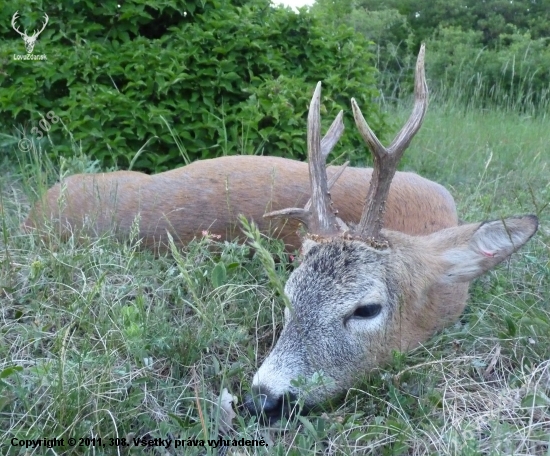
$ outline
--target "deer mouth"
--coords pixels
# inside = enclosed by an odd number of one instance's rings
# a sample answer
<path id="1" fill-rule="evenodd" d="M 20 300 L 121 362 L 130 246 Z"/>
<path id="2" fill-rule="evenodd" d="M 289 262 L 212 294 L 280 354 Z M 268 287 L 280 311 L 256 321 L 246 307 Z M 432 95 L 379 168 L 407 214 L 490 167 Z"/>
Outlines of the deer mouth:
<path id="1" fill-rule="evenodd" d="M 274 423 L 283 417 L 288 418 L 294 415 L 306 415 L 311 409 L 311 407 L 305 406 L 300 406 L 295 393 L 287 393 L 283 395 L 276 395 L 271 393 L 269 388 L 260 386 L 253 386 L 251 393 L 245 395 L 244 406 L 251 415 L 257 416 L 265 423 Z"/>

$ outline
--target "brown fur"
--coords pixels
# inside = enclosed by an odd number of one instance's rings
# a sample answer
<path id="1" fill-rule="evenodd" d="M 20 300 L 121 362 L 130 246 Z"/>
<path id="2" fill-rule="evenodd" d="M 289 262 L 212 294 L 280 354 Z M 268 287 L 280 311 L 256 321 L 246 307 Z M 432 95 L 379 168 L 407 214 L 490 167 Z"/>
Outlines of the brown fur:
<path id="1" fill-rule="evenodd" d="M 121 238 L 127 236 L 136 217 L 140 215 L 139 234 L 147 248 L 158 246 L 166 241 L 166 231 L 170 232 L 177 243 L 186 244 L 205 229 L 226 239 L 239 236 L 237 217 L 240 213 L 256 222 L 262 232 L 271 233 L 284 240 L 290 251 L 300 247 L 300 239 L 296 233 L 298 226 L 296 221 L 277 222 L 263 219 L 264 212 L 289 207 L 303 207 L 310 195 L 308 165 L 298 161 L 275 157 L 251 156 L 231 156 L 195 162 L 187 166 L 152 176 L 132 171 L 119 171 L 110 173 L 73 175 L 49 189 L 38 204 L 33 208 L 22 226 L 26 229 L 38 228 L 51 219 L 59 223 L 56 231 L 65 236 L 86 226 L 87 231 L 99 236 L 115 227 Z M 398 172 L 393 180 L 386 206 L 385 223 L 386 228 L 414 235 L 428 234 L 458 224 L 454 201 L 445 188 L 413 173 Z M 373 169 L 348 167 L 331 190 L 334 206 L 338 208 L 340 218 L 350 222 L 359 221 Z M 335 171 L 335 167 L 328 167 L 329 178 Z"/>
<path id="2" fill-rule="evenodd" d="M 108 232 L 114 225 L 121 237 L 127 236 L 136 217 L 140 213 L 140 236 L 148 247 L 158 246 L 164 240 L 167 229 L 178 243 L 185 244 L 205 230 L 229 239 L 239 235 L 237 215 L 242 213 L 257 223 L 263 232 L 270 232 L 285 240 L 290 251 L 301 247 L 301 241 L 296 233 L 298 226 L 296 221 L 276 222 L 263 219 L 264 212 L 289 207 L 304 207 L 310 193 L 308 167 L 306 163 L 276 157 L 232 156 L 208 160 L 198 161 L 182 168 L 151 176 L 139 172 L 121 171 L 111 173 L 74 175 L 55 185 L 43 196 L 42 203 L 35 206 L 24 223 L 25 227 L 38 227 L 44 220 L 61 220 L 62 233 L 67 237 L 73 229 L 80 230 L 87 219 L 87 229 L 97 234 Z M 444 187 L 412 173 L 398 172 L 394 177 L 386 205 L 385 224 L 387 229 L 412 235 L 425 235 L 459 224 L 453 198 Z M 425 298 L 431 311 L 408 309 L 403 318 L 403 331 L 396 346 L 404 350 L 411 348 L 459 316 L 465 306 L 468 284 L 450 284 L 432 287 Z M 341 218 L 352 223 L 359 222 L 373 169 L 348 167 L 330 192 Z M 403 256 L 404 260 L 419 264 L 417 258 Z M 418 298 L 412 296 L 404 299 L 408 302 L 418 302 Z M 329 177 L 335 172 L 334 167 L 328 167 Z M 411 294 L 415 288 L 403 287 Z M 435 305 L 445 301 L 445 306 Z M 415 324 L 406 324 L 407 319 Z M 410 277 L 412 284 L 416 278 Z"/>
<path id="3" fill-rule="evenodd" d="M 484 223 L 473 223 L 441 230 L 428 236 L 412 237 L 393 231 L 383 231 L 389 240 L 395 255 L 394 259 L 402 293 L 403 307 L 398 315 L 401 320 L 398 326 L 401 330 L 395 333 L 396 342 L 391 346 L 404 351 L 413 348 L 430 338 L 433 334 L 457 320 L 465 309 L 468 287 L 470 278 L 465 279 L 455 278 L 446 282 L 440 281 L 448 266 L 447 252 L 454 248 L 470 246 L 472 238 Z M 537 228 L 536 217 L 525 217 L 516 219 L 504 219 L 508 230 L 529 233 L 524 239 L 514 241 L 515 247 L 504 248 L 492 239 L 494 251 L 499 253 L 494 256 L 486 257 L 482 256 L 477 261 L 479 269 L 475 276 L 493 268 L 516 250 L 533 235 Z M 473 251 L 479 254 L 479 250 L 474 246 Z"/>

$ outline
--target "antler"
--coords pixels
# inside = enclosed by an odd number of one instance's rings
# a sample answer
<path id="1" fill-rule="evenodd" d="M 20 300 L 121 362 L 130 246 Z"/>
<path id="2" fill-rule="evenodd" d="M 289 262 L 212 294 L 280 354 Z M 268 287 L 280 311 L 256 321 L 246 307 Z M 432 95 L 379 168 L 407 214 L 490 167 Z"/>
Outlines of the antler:
<path id="1" fill-rule="evenodd" d="M 386 200 L 392 179 L 395 174 L 397 165 L 408 145 L 421 126 L 427 109 L 428 92 L 424 69 L 425 46 L 422 44 L 417 60 L 415 78 L 415 102 L 412 114 L 389 147 L 385 148 L 380 142 L 365 120 L 355 100 L 351 100 L 354 117 L 360 133 L 373 155 L 374 161 L 373 171 L 365 205 L 361 219 L 353 234 L 358 237 L 377 241 L 380 237 Z M 265 214 L 265 218 L 276 217 L 294 218 L 303 222 L 311 234 L 328 237 L 344 234 L 349 231 L 346 225 L 336 214 L 332 207 L 329 189 L 343 172 L 347 163 L 333 175 L 329 184 L 327 184 L 326 165 L 326 158 L 343 132 L 342 112 L 340 112 L 321 142 L 320 137 L 320 103 L 321 83 L 319 82 L 312 97 L 308 117 L 308 154 L 310 181 L 312 196 L 304 208 L 289 208 Z"/>
<path id="2" fill-rule="evenodd" d="M 19 18 L 18 13 L 18 11 L 15 11 L 17 12 L 13 15 L 11 23 L 13 29 L 22 36 L 26 36 L 26 33 L 24 33 L 20 32 L 18 27 L 16 27 L 15 23 L 18 18 Z"/>
<path id="3" fill-rule="evenodd" d="M 365 120 L 354 98 L 352 98 L 351 103 L 355 121 L 361 135 L 372 153 L 374 161 L 373 171 L 364 209 L 359 223 L 355 229 L 355 233 L 363 238 L 370 238 L 375 239 L 379 238 L 382 227 L 386 200 L 392 179 L 396 171 L 397 165 L 409 143 L 420 128 L 426 112 L 428 103 L 428 90 L 425 75 L 424 67 L 425 45 L 422 43 L 417 60 L 415 78 L 415 101 L 413 111 L 406 123 L 387 149 L 382 145 Z"/>
<path id="4" fill-rule="evenodd" d="M 44 17 L 45 21 L 40 31 L 36 32 L 36 30 L 33 34 L 33 36 L 37 36 L 42 33 L 42 32 L 45 28 L 48 23 L 49 19 L 48 15 L 45 13 L 44 12 Z"/>
<path id="5" fill-rule="evenodd" d="M 16 27 L 15 23 L 19 17 L 18 12 L 17 10 L 16 12 L 12 18 L 11 24 L 13 29 L 17 32 L 23 37 L 27 37 L 26 31 L 26 29 L 24 33 L 20 32 L 18 27 Z M 36 37 L 43 31 L 48 23 L 49 19 L 48 15 L 44 12 L 44 17 L 45 21 L 43 24 L 42 28 L 37 33 L 36 31 L 30 36 Z"/>
<path id="6" fill-rule="evenodd" d="M 277 217 L 296 218 L 307 226 L 309 233 L 322 236 L 332 236 L 348 230 L 346 224 L 338 218 L 332 206 L 329 189 L 343 171 L 347 163 L 332 178 L 330 184 L 327 184 L 326 163 L 326 158 L 342 135 L 344 128 L 342 110 L 337 116 L 322 141 L 320 132 L 321 128 L 320 111 L 321 81 L 316 86 L 310 105 L 308 117 L 308 155 L 310 182 L 312 194 L 311 199 L 304 208 L 289 208 L 265 214 L 265 218 Z"/>

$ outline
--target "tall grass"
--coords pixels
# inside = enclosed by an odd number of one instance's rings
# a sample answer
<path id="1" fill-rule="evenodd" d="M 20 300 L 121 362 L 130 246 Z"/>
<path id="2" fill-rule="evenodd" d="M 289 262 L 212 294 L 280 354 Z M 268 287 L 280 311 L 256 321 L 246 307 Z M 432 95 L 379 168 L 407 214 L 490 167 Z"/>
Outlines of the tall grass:
<path id="1" fill-rule="evenodd" d="M 453 75 L 445 74 L 444 78 L 438 80 L 431 85 L 432 91 L 436 98 L 455 104 L 460 105 L 467 110 L 474 109 L 504 110 L 534 116 L 540 115 L 545 119 L 550 112 L 550 81 L 544 88 L 532 82 L 537 73 L 533 71 L 519 76 L 511 81 L 504 77 L 495 79 L 480 71 L 473 73 L 463 72 Z"/>
<path id="2" fill-rule="evenodd" d="M 442 102 L 437 96 L 432 98 L 428 117 L 417 138 L 407 152 L 402 163 L 402 169 L 413 171 L 441 183 L 451 190 L 464 217 L 499 217 L 513 209 L 525 212 L 532 211 L 543 217 L 548 213 L 550 169 L 549 133 L 546 119 L 539 116 L 535 117 L 502 109 L 493 110 L 466 108 L 455 102 Z M 401 106 L 393 112 L 396 125 L 401 125 L 409 113 Z"/>
<path id="3" fill-rule="evenodd" d="M 140 249 L 136 239 L 120 242 L 109 236 L 77 243 L 72 240 L 50 244 L 20 231 L 19 225 L 29 208 L 29 190 L 24 190 L 24 170 L 16 163 L 3 163 L 0 182 L 0 454 L 75 455 L 143 454 L 143 447 L 133 447 L 132 438 L 217 439 L 219 432 L 235 438 L 264 439 L 268 447 L 241 447 L 229 454 L 339 454 L 414 455 L 448 454 L 465 455 L 550 455 L 550 183 L 549 156 L 550 132 L 543 119 L 507 110 L 481 110 L 436 96 L 423 127 L 407 153 L 402 169 L 415 171 L 446 186 L 456 198 L 461 219 L 473 221 L 534 212 L 540 217 L 539 234 L 507 263 L 473 283 L 469 305 L 461 320 L 409 354 L 396 354 L 394 361 L 361 381 L 345 397 L 308 416 L 263 427 L 239 407 L 232 431 L 223 430 L 219 400 L 223 388 L 242 399 L 258 366 L 275 341 L 282 324 L 284 303 L 276 284 L 285 281 L 294 266 L 280 244 L 255 235 L 257 253 L 238 243 L 219 243 L 207 234 L 182 250 L 158 257 Z M 22 439 L 65 438 L 64 447 L 25 449 L 11 445 L 12 438 Z M 173 446 L 166 454 L 224 454 L 213 448 L 184 447 L 174 451 Z M 398 128 L 410 112 L 409 106 L 396 106 L 388 114 Z M 103 446 L 68 446 L 68 438 L 101 438 Z M 110 446 L 112 438 L 124 439 L 128 446 Z M 281 259 L 277 264 L 267 261 L 266 250 Z M 50 182 L 50 175 L 36 182 Z M 43 168 L 35 162 L 36 173 Z"/>
<path id="4" fill-rule="evenodd" d="M 550 83 L 548 66 L 550 55 L 546 40 L 531 40 L 522 35 L 514 35 L 510 46 L 502 45 L 497 49 L 488 49 L 475 39 L 481 36 L 471 32 L 444 29 L 442 37 L 427 40 L 426 71 L 432 98 L 438 100 L 439 104 L 449 104 L 460 107 L 464 110 L 501 110 L 546 118 L 550 112 Z M 393 103 L 412 91 L 415 60 L 405 49 L 405 43 L 401 43 L 391 52 L 384 52 L 385 58 L 376 61 L 379 72 L 378 82 L 383 102 Z M 386 43 L 387 48 L 395 48 L 391 43 Z"/>

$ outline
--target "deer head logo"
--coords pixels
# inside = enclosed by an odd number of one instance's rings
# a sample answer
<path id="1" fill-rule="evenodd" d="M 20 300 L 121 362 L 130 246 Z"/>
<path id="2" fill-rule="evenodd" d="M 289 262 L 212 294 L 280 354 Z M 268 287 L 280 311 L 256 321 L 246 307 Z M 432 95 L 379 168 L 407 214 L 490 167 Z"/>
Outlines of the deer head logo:
<path id="1" fill-rule="evenodd" d="M 19 31 L 18 27 L 16 27 L 16 22 L 18 18 L 18 11 L 16 11 L 12 18 L 11 24 L 14 30 L 19 33 L 22 37 L 24 41 L 27 53 L 32 53 L 38 37 L 42 31 L 43 31 L 47 24 L 49 19 L 47 14 L 44 12 L 44 17 L 45 21 L 42 27 L 39 31 L 35 31 L 31 36 L 27 35 L 27 30 L 23 33 Z"/>

